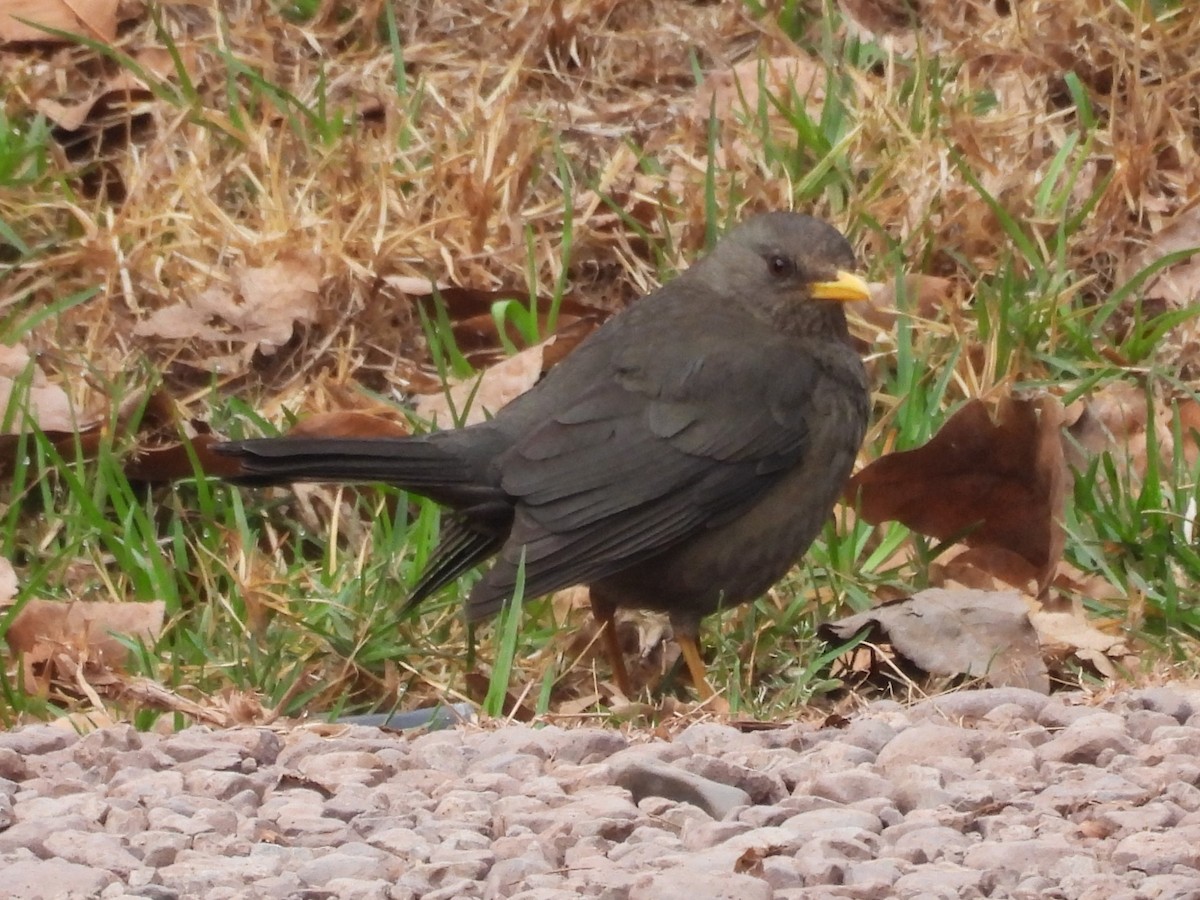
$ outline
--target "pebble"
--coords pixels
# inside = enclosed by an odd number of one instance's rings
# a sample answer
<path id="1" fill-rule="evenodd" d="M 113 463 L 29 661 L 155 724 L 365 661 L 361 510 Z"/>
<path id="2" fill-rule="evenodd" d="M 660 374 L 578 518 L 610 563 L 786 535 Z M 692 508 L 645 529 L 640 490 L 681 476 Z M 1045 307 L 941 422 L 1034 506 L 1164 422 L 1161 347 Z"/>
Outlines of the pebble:
<path id="1" fill-rule="evenodd" d="M 218 733 L 198 726 L 165 737 L 118 726 L 81 736 L 44 724 L 0 733 L 0 863 L 4 897 L 180 898 L 185 897 L 507 898 L 557 900 L 573 897 L 785 900 L 1012 897 L 1070 897 L 1078 900 L 1200 898 L 1200 693 L 1166 686 L 1118 693 L 1099 704 L 1079 695 L 1044 696 L 1012 687 L 960 692 L 905 708 L 891 701 L 871 704 L 842 729 L 805 726 L 745 733 L 723 724 L 693 724 L 668 741 L 601 728 L 469 727 L 415 736 L 355 725 L 335 734 L 247 727 Z"/>

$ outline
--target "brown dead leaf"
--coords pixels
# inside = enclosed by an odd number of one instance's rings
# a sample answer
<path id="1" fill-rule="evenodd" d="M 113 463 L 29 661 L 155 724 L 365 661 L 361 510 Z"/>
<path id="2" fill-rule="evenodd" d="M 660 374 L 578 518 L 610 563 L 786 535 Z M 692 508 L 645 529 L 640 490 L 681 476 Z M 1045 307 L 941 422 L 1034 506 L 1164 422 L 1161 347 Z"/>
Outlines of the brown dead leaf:
<path id="1" fill-rule="evenodd" d="M 861 516 L 873 524 L 896 519 L 918 532 L 945 540 L 960 537 L 971 547 L 1002 547 L 1027 561 L 1038 574 L 1038 583 L 1044 591 L 1061 556 L 1065 538 L 1060 521 L 1065 497 L 1067 473 L 1063 458 L 1061 435 L 1062 407 L 1055 398 L 1045 395 L 1035 400 L 1002 399 L 994 418 L 982 400 L 972 400 L 952 416 L 934 438 L 918 449 L 883 456 L 855 475 L 845 491 L 849 503 L 858 502 Z"/>
<path id="2" fill-rule="evenodd" d="M 1073 440 L 1066 443 L 1065 451 L 1072 466 L 1083 470 L 1092 458 L 1108 450 L 1123 469 L 1142 480 L 1148 471 L 1148 416 L 1151 408 L 1144 387 L 1124 381 L 1112 381 L 1083 400 L 1076 401 L 1067 412 L 1068 432 Z M 1189 396 L 1168 401 L 1162 400 L 1152 403 L 1154 438 L 1158 446 L 1160 464 L 1170 471 L 1176 456 L 1181 454 L 1190 467 L 1200 456 L 1200 403 Z M 1177 446 L 1175 438 L 1175 416 L 1179 418 L 1181 443 Z"/>
<path id="3" fill-rule="evenodd" d="M 870 628 L 872 643 L 890 643 L 896 652 L 930 674 L 957 677 L 982 677 L 992 686 L 1018 686 L 1049 693 L 1049 679 L 1026 603 L 1016 592 L 930 589 L 903 600 L 820 626 L 820 637 L 829 642 L 843 642 Z"/>
<path id="4" fill-rule="evenodd" d="M 26 384 L 24 409 L 13 410 L 9 425 L 3 428 L 4 433 L 27 433 L 35 428 L 42 431 L 72 433 L 87 430 L 99 420 L 97 413 L 81 411 L 73 405 L 65 391 L 58 385 L 52 384 L 22 345 L 0 345 L 0 416 L 7 417 L 15 393 L 20 393 Z"/>
<path id="5" fill-rule="evenodd" d="M 1128 592 L 1097 574 L 1085 572 L 1072 564 L 1064 560 L 1060 565 L 1054 581 L 1054 586 L 1060 590 L 1074 594 L 1082 598 L 1114 604 L 1126 604 L 1129 599 Z"/>
<path id="6" fill-rule="evenodd" d="M 11 562 L 6 558 L 0 557 L 0 610 L 8 607 L 15 596 L 19 585 L 16 574 Z"/>
<path id="7" fill-rule="evenodd" d="M 1131 259 L 1124 274 L 1128 278 L 1167 255 L 1182 251 L 1200 251 L 1200 207 L 1195 205 L 1178 216 L 1168 225 L 1157 233 L 1143 250 Z M 1200 302 L 1200 252 L 1196 252 L 1189 257 L 1170 265 L 1149 280 L 1144 289 L 1145 298 L 1165 301 L 1173 308 L 1181 308 Z"/>
<path id="8" fill-rule="evenodd" d="M 756 114 L 763 89 L 786 102 L 793 92 L 803 100 L 810 111 L 819 111 L 825 96 L 826 70 L 822 63 L 809 57 L 800 55 L 764 59 L 752 59 L 710 74 L 698 90 L 692 109 L 693 121 L 707 122 L 711 114 L 719 121 L 739 115 Z"/>
<path id="9" fill-rule="evenodd" d="M 125 476 L 132 482 L 143 483 L 164 483 L 197 476 L 197 470 L 209 476 L 227 478 L 241 474 L 241 465 L 235 458 L 216 453 L 210 448 L 224 439 L 211 434 L 201 434 L 182 442 L 174 442 L 164 446 L 139 449 L 126 460 L 124 467 Z M 194 465 L 188 447 L 197 460 Z"/>
<path id="10" fill-rule="evenodd" d="M 244 360 L 256 351 L 269 355 L 291 338 L 296 326 L 316 322 L 322 266 L 320 257 L 312 252 L 298 251 L 281 256 L 265 266 L 242 268 L 234 273 L 229 285 L 215 285 L 191 299 L 157 310 L 135 326 L 136 335 L 179 340 L 196 339 L 209 342 L 229 342 L 245 344 Z"/>
<path id="11" fill-rule="evenodd" d="M 336 411 L 310 415 L 300 420 L 287 433 L 288 437 L 372 438 L 391 437 L 404 437 L 412 432 L 406 425 L 391 418 L 354 411 Z"/>
<path id="12" fill-rule="evenodd" d="M 898 296 L 902 296 L 909 312 L 920 318 L 933 319 L 954 300 L 954 282 L 946 278 L 921 274 L 906 274 L 902 279 L 894 279 L 888 282 L 871 284 L 871 297 L 869 303 L 854 304 L 853 308 L 858 309 L 865 319 L 888 331 L 893 326 L 898 305 Z"/>
<path id="13" fill-rule="evenodd" d="M 0 474 L 8 474 L 19 464 L 29 464 L 33 458 L 30 434 L 37 429 L 62 455 L 74 457 L 76 444 L 84 455 L 92 455 L 98 447 L 101 438 L 100 415 L 96 410 L 78 410 L 60 385 L 51 383 L 41 368 L 34 363 L 24 347 L 0 345 L 0 415 L 7 423 L 0 435 Z M 23 402 L 14 407 L 14 396 L 23 398 Z"/>
<path id="14" fill-rule="evenodd" d="M 34 26 L 24 23 L 21 19 L 63 31 L 79 33 L 106 43 L 111 43 L 116 37 L 119 0 L 15 0 L 6 0 L 0 7 L 0 43 L 23 42 L 36 42 L 63 43 L 62 39 Z"/>
<path id="15" fill-rule="evenodd" d="M 1055 663 L 1061 663 L 1072 658 L 1088 665 L 1106 677 L 1112 678 L 1118 675 L 1117 665 L 1129 669 L 1137 667 L 1137 658 L 1131 653 L 1122 636 L 1107 634 L 1093 626 L 1080 614 L 1073 612 L 1035 611 L 1029 615 L 1045 654 Z"/>
<path id="16" fill-rule="evenodd" d="M 416 295 L 416 299 L 432 314 L 434 302 L 442 302 L 450 322 L 456 347 L 473 366 L 481 367 L 505 358 L 505 341 L 501 339 L 496 318 L 493 314 L 495 304 L 508 300 L 529 304 L 528 292 L 485 290 L 461 287 L 440 288 L 436 293 L 430 292 L 428 282 L 424 282 L 425 293 Z M 559 305 L 556 322 L 556 333 L 568 332 L 581 321 L 588 323 L 584 327 L 589 331 L 608 316 L 608 312 L 586 303 L 575 297 L 563 297 Z M 505 321 L 505 338 L 510 345 L 526 350 L 529 345 L 524 336 L 512 321 Z M 549 325 L 550 298 L 537 298 L 538 332 L 545 333 Z"/>
<path id="17" fill-rule="evenodd" d="M 34 599 L 27 602 L 16 615 L 4 636 L 12 654 L 23 654 L 27 671 L 30 667 L 62 656 L 76 667 L 85 663 L 105 669 L 120 669 L 127 658 L 126 648 L 112 634 L 127 635 L 140 638 L 147 644 L 153 644 L 161 634 L 166 604 L 160 601 L 144 603 L 101 602 L 60 602 Z"/>
<path id="18" fill-rule="evenodd" d="M 443 428 L 456 424 L 456 416 L 462 418 L 462 425 L 484 421 L 513 399 L 533 387 L 547 371 L 574 349 L 597 325 L 593 320 L 581 319 L 548 339 L 498 363 L 477 376 L 451 385 L 442 393 L 421 397 L 414 406 L 417 414 Z"/>
<path id="19" fill-rule="evenodd" d="M 196 476 L 197 468 L 191 459 L 194 453 L 200 471 L 217 477 L 227 477 L 238 474 L 240 467 L 236 460 L 213 453 L 211 447 L 222 439 L 212 433 L 208 423 L 195 419 L 184 419 L 175 402 L 165 390 L 159 389 L 146 396 L 130 398 L 119 410 L 117 428 L 118 434 L 129 435 L 136 429 L 136 446 L 126 459 L 123 468 L 126 476 L 131 482 L 160 483 Z M 140 413 L 136 426 L 132 420 Z"/>
<path id="20" fill-rule="evenodd" d="M 1067 412 L 1068 432 L 1087 456 L 1099 455 L 1105 450 L 1123 446 L 1128 447 L 1132 440 L 1145 432 L 1147 417 L 1147 402 L 1144 389 L 1126 381 L 1111 381 L 1085 399 L 1076 401 Z M 1138 468 L 1145 471 L 1144 458 Z"/>
<path id="21" fill-rule="evenodd" d="M 995 591 L 1007 586 L 1023 591 L 1032 597 L 1038 594 L 1039 571 L 1028 560 L 1006 548 L 994 545 L 961 548 L 945 561 L 931 564 L 930 582 L 939 586 L 951 581 L 978 590 Z"/>

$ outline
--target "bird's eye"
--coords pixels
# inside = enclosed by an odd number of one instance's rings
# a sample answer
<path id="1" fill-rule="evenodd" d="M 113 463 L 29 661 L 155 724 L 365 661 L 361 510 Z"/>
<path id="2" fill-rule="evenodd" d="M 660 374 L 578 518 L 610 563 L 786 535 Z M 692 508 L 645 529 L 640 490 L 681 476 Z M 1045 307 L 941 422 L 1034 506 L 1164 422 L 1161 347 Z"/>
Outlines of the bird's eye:
<path id="1" fill-rule="evenodd" d="M 793 275 L 795 271 L 795 264 L 791 259 L 784 255 L 776 253 L 769 256 L 767 260 L 770 272 L 774 276 L 778 278 L 784 278 Z"/>

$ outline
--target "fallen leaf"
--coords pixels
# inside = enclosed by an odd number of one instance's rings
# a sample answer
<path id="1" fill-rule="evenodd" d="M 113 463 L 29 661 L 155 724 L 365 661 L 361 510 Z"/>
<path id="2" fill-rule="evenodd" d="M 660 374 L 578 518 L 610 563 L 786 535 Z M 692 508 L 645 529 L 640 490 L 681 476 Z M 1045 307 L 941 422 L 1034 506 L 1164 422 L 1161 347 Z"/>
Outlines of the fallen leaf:
<path id="1" fill-rule="evenodd" d="M 136 445 L 124 462 L 123 470 L 130 482 L 161 483 L 195 476 L 198 471 L 217 477 L 229 477 L 240 473 L 238 460 L 214 453 L 210 448 L 222 439 L 213 434 L 207 422 L 183 419 L 174 400 L 161 388 L 146 396 L 130 398 L 118 412 L 117 430 L 119 434 L 128 434 L 136 429 Z"/>
<path id="2" fill-rule="evenodd" d="M 119 0 L 6 0 L 0 8 L 0 42 L 39 42 L 62 43 L 66 40 L 20 20 L 24 20 L 63 31 L 82 34 L 106 43 L 111 43 L 116 37 Z"/>
<path id="3" fill-rule="evenodd" d="M 820 626 L 820 637 L 829 642 L 844 642 L 869 629 L 873 643 L 889 643 L 896 652 L 929 674 L 957 677 L 980 677 L 993 686 L 1016 686 L 1049 693 L 1049 679 L 1026 602 L 1014 591 L 994 591 L 929 589 L 903 600 Z"/>
<path id="4" fill-rule="evenodd" d="M 434 312 L 434 304 L 441 303 L 450 322 L 456 348 L 474 366 L 481 367 L 506 358 L 505 347 L 510 345 L 522 350 L 530 346 L 521 331 L 512 321 L 505 319 L 503 340 L 493 309 L 498 302 L 513 301 L 525 306 L 531 302 L 528 293 L 519 291 L 485 290 L 462 287 L 445 287 L 431 293 L 429 282 L 424 282 L 425 293 L 415 294 L 416 301 L 424 305 L 431 316 Z M 582 320 L 589 324 L 583 326 L 589 331 L 609 313 L 569 295 L 561 299 L 556 315 L 555 333 L 562 333 L 575 327 Z M 553 302 L 548 298 L 538 298 L 533 301 L 538 311 L 537 326 L 539 334 L 545 334 L 550 324 L 549 313 Z"/>
<path id="5" fill-rule="evenodd" d="M 1121 636 L 1108 634 L 1096 628 L 1079 614 L 1072 612 L 1035 611 L 1030 614 L 1030 620 L 1037 631 L 1039 640 L 1045 653 L 1054 661 L 1060 663 L 1072 658 L 1087 664 L 1106 677 L 1112 678 L 1118 675 L 1117 665 L 1128 669 L 1135 668 L 1138 662 Z"/>
<path id="6" fill-rule="evenodd" d="M 1185 251 L 1200 251 L 1200 206 L 1194 205 L 1155 234 L 1149 243 L 1129 261 L 1124 274 L 1128 278 L 1170 254 Z M 1191 256 L 1169 265 L 1150 279 L 1142 291 L 1144 298 L 1163 300 L 1175 309 L 1190 306 L 1200 301 L 1200 252 L 1194 252 Z"/>
<path id="7" fill-rule="evenodd" d="M 1075 401 L 1067 415 L 1069 440 L 1065 448 L 1068 460 L 1077 469 L 1085 469 L 1091 460 L 1106 451 L 1111 453 L 1122 473 L 1127 471 L 1139 480 L 1144 479 L 1150 462 L 1147 456 L 1150 440 L 1148 417 L 1153 412 L 1153 437 L 1158 447 L 1160 464 L 1164 472 L 1172 471 L 1175 457 L 1181 454 L 1190 468 L 1200 456 L 1200 403 L 1188 396 L 1172 399 L 1148 399 L 1145 388 L 1125 381 L 1112 381 L 1082 400 Z M 1175 416 L 1180 424 L 1180 443 L 1175 442 Z"/>
<path id="8" fill-rule="evenodd" d="M 156 310 L 133 328 L 136 335 L 181 340 L 196 339 L 211 342 L 233 342 L 247 345 L 247 355 L 256 351 L 269 355 L 291 338 L 298 324 L 310 324 L 316 321 L 321 273 L 320 257 L 310 252 L 295 252 L 280 257 L 265 266 L 242 268 L 234 272 L 230 285 L 215 285 L 188 300 Z"/>
<path id="9" fill-rule="evenodd" d="M 73 664 L 87 663 L 106 669 L 122 668 L 127 657 L 127 648 L 113 634 L 134 636 L 152 646 L 162 631 L 166 603 L 159 601 L 143 603 L 101 602 L 62 602 L 34 599 L 25 603 L 9 625 L 5 638 L 11 653 L 24 655 L 26 667 L 53 659 L 61 654 Z"/>
<path id="10" fill-rule="evenodd" d="M 11 562 L 6 558 L 0 557 L 0 609 L 7 607 L 9 603 L 16 595 L 18 587 L 18 580 Z"/>
<path id="11" fill-rule="evenodd" d="M 78 410 L 61 387 L 51 382 L 22 345 L 0 345 L 0 415 L 4 420 L 3 432 L 10 434 L 31 432 L 34 428 L 46 432 L 76 433 L 94 426 L 99 419 L 98 414 Z M 15 394 L 24 400 L 20 408 L 12 409 Z"/>
<path id="12" fill-rule="evenodd" d="M 931 564 L 930 581 L 937 586 L 949 580 L 975 589 L 993 591 L 1002 589 L 1002 584 L 1024 591 L 1033 596 L 1039 592 L 1039 571 L 1028 560 L 1006 548 L 994 545 L 985 545 L 972 547 L 958 547 L 959 551 L 945 560 Z"/>
<path id="13" fill-rule="evenodd" d="M 859 311 L 865 320 L 890 331 L 894 323 L 899 304 L 898 299 L 903 297 L 903 304 L 912 315 L 928 319 L 935 318 L 954 298 L 954 282 L 950 279 L 920 274 L 906 274 L 903 278 L 870 285 L 870 301 L 851 304 L 851 308 Z"/>
<path id="14" fill-rule="evenodd" d="M 131 482 L 148 484 L 170 482 L 193 477 L 199 472 L 212 477 L 230 478 L 241 474 L 241 466 L 237 459 L 214 452 L 211 448 L 224 439 L 210 434 L 202 434 L 183 442 L 176 442 L 163 446 L 136 450 L 125 462 L 124 473 Z"/>
<path id="15" fill-rule="evenodd" d="M 333 411 L 309 415 L 300 420 L 287 432 L 286 437 L 372 438 L 389 437 L 404 437 L 412 432 L 407 426 L 393 419 L 356 411 Z"/>
<path id="16" fill-rule="evenodd" d="M 468 425 L 484 421 L 513 399 L 534 386 L 547 371 L 563 358 L 595 328 L 595 321 L 582 319 L 548 339 L 500 362 L 476 376 L 449 385 L 443 393 L 421 397 L 414 406 L 417 414 L 441 427 L 450 427 L 456 424 Z"/>
<path id="17" fill-rule="evenodd" d="M 803 101 L 810 112 L 819 110 L 824 101 L 826 85 L 826 70 L 823 63 L 807 56 L 794 55 L 767 59 L 752 59 L 710 74 L 699 88 L 692 107 L 692 119 L 698 122 L 707 122 L 711 114 L 719 121 L 732 118 L 738 115 L 757 115 L 761 95 L 763 88 L 786 103 L 793 92 Z"/>
<path id="18" fill-rule="evenodd" d="M 872 525 L 896 519 L 917 532 L 945 540 L 960 538 L 971 547 L 997 546 L 1023 557 L 1037 572 L 1040 589 L 1046 589 L 1061 556 L 1065 538 L 1061 523 L 1067 476 L 1061 441 L 1062 406 L 1055 398 L 1045 395 L 1035 400 L 1003 398 L 994 418 L 982 400 L 971 400 L 953 415 L 929 442 L 917 449 L 885 455 L 852 477 L 845 492 L 849 504 L 857 503 L 861 516 Z"/>

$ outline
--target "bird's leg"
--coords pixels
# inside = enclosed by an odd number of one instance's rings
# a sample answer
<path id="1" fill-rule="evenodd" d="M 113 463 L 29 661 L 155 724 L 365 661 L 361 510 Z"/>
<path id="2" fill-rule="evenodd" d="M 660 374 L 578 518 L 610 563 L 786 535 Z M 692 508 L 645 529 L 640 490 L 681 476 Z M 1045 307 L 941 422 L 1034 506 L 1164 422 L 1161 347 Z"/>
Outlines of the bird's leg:
<path id="1" fill-rule="evenodd" d="M 717 695 L 707 680 L 705 664 L 700 654 L 697 637 L 693 634 L 681 633 L 677 631 L 675 637 L 683 656 L 696 689 L 703 701 L 708 701 Z"/>
<path id="2" fill-rule="evenodd" d="M 590 592 L 591 605 L 593 616 L 601 627 L 601 638 L 605 652 L 609 659 L 612 675 L 618 689 L 627 699 L 633 696 L 616 629 L 615 614 L 615 606 L 598 598 Z"/>

